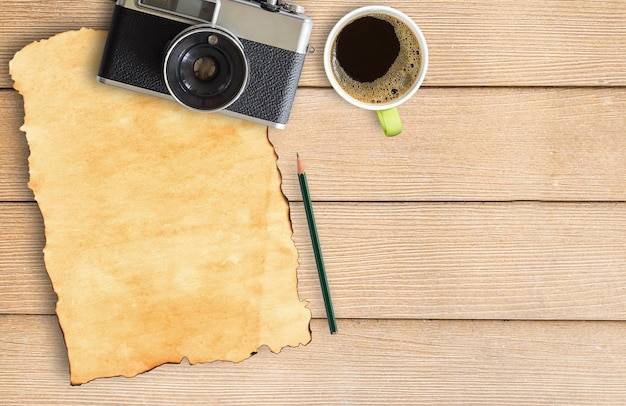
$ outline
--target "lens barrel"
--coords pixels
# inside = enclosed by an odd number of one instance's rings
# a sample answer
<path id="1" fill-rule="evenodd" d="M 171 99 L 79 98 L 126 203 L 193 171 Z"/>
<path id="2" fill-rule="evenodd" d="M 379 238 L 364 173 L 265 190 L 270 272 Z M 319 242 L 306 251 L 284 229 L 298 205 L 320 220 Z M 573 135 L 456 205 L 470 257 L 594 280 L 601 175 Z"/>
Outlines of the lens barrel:
<path id="1" fill-rule="evenodd" d="M 183 105 L 196 110 L 209 111 L 216 111 L 226 108 L 238 99 L 245 88 L 248 78 L 248 65 L 242 45 L 238 39 L 227 31 L 215 26 L 207 24 L 193 25 L 179 34 L 170 44 L 167 50 L 164 63 L 164 76 L 166 85 L 173 98 Z"/>

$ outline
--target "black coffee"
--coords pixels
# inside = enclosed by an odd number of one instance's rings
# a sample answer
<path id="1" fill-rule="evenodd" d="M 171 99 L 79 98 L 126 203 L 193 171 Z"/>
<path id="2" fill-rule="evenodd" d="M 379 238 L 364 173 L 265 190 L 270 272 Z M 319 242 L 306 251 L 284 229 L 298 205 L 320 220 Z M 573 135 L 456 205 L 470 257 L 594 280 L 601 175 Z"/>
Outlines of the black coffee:
<path id="1" fill-rule="evenodd" d="M 396 36 L 394 27 L 391 23 L 375 17 L 366 16 L 351 23 L 342 30 L 337 39 L 336 50 L 337 61 L 350 77 L 360 82 L 371 82 L 385 75 L 396 59 L 400 50 L 400 44 Z"/>
<path id="2" fill-rule="evenodd" d="M 348 94 L 356 99 L 369 104 L 380 104 L 387 103 L 401 97 L 409 91 L 419 76 L 421 65 L 421 59 L 419 41 L 411 29 L 403 22 L 389 15 L 381 13 L 373 13 L 366 16 L 359 17 L 345 26 L 337 36 L 331 53 L 333 72 L 338 83 Z"/>

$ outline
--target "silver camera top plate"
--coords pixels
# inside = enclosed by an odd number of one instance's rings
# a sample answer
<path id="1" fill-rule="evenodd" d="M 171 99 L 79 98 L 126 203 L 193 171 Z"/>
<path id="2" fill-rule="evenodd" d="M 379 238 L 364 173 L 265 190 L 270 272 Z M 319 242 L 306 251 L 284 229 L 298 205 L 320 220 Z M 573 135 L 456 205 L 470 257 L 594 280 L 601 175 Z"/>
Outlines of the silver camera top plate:
<path id="1" fill-rule="evenodd" d="M 179 0 L 159 7 L 154 5 L 158 3 L 170 3 L 168 0 L 117 0 L 116 4 L 123 7 L 194 25 L 200 23 L 210 23 L 226 28 L 237 37 L 250 40 L 294 52 L 306 54 L 308 50 L 308 43 L 312 25 L 311 19 L 305 15 L 287 11 L 283 8 L 275 12 L 264 10 L 259 3 L 247 0 L 217 0 L 213 1 L 201 0 Z M 217 4 L 212 21 L 203 20 L 197 16 L 202 15 L 200 11 L 205 2 Z M 192 17 L 195 11 L 196 16 Z"/>

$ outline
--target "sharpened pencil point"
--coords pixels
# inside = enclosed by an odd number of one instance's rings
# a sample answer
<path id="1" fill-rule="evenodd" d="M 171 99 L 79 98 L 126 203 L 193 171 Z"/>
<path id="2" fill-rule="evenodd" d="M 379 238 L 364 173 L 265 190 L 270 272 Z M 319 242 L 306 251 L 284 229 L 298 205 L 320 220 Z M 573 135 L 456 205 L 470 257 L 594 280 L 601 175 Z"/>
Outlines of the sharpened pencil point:
<path id="1" fill-rule="evenodd" d="M 304 168 L 301 160 L 299 156 L 299 153 L 297 153 L 297 173 L 299 174 L 303 174 L 304 172 Z"/>

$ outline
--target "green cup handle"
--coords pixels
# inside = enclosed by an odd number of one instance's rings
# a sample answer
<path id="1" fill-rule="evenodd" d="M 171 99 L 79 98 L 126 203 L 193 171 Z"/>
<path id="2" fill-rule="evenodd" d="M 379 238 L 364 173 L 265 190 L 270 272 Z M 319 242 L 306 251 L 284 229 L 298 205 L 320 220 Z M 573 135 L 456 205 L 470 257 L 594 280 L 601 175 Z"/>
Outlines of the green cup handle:
<path id="1" fill-rule="evenodd" d="M 394 136 L 400 134 L 402 130 L 402 126 L 401 121 L 396 107 L 390 109 L 384 110 L 376 110 L 382 128 L 385 135 L 389 137 Z"/>

